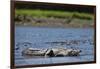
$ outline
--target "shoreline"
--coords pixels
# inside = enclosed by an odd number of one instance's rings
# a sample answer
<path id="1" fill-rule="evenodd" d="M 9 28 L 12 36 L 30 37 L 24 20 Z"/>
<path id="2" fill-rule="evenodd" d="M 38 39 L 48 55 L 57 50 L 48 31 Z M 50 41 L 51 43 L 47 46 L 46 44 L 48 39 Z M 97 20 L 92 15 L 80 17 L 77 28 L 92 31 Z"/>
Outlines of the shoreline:
<path id="1" fill-rule="evenodd" d="M 15 19 L 15 25 L 20 26 L 27 26 L 40 27 L 56 27 L 69 28 L 87 28 L 94 27 L 94 20 L 93 19 L 91 20 L 84 19 L 72 18 L 74 17 L 66 18 L 56 18 L 52 17 L 48 18 L 40 17 L 41 18 L 37 17 L 34 17 L 28 16 L 18 15 L 20 16 L 16 16 Z"/>
<path id="2" fill-rule="evenodd" d="M 28 26 L 24 25 L 15 25 L 15 27 L 27 27 L 40 28 L 54 28 L 58 29 L 56 28 L 68 29 L 73 29 L 71 28 L 80 29 L 94 29 L 94 27 L 53 27 L 41 26 L 33 26 L 29 25 L 31 26 L 27 25 Z"/>

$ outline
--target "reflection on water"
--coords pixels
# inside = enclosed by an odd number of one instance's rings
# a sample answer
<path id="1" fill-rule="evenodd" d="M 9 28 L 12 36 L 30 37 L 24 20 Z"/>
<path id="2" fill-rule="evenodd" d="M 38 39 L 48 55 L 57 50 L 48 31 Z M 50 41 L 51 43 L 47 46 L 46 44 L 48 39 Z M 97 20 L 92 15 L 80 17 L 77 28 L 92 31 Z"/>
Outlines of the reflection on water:
<path id="1" fill-rule="evenodd" d="M 15 31 L 15 62 L 16 66 L 23 65 L 28 65 L 47 64 L 58 63 L 62 63 L 67 62 L 65 63 L 73 62 L 90 61 L 94 61 L 94 45 L 93 41 L 94 31 L 92 28 L 85 28 L 87 29 L 79 28 L 44 28 L 32 27 L 28 27 L 16 26 Z M 74 56 L 68 57 L 70 56 L 62 57 L 51 57 L 47 58 L 43 57 L 39 58 L 35 57 L 28 57 L 22 56 L 22 50 L 26 49 L 24 48 L 30 48 L 28 47 L 37 48 L 44 48 L 42 49 L 49 48 L 68 48 L 79 49 L 83 51 L 80 54 L 80 56 Z"/>

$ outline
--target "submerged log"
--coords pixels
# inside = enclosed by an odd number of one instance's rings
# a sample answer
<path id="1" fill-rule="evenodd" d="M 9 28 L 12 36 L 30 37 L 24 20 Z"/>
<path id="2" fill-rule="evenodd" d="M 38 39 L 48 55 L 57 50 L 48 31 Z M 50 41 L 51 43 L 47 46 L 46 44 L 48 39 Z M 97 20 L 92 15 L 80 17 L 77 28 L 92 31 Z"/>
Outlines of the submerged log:
<path id="1" fill-rule="evenodd" d="M 64 56 L 78 56 L 80 54 L 81 50 L 75 49 L 58 49 L 60 48 L 56 49 L 55 48 L 49 49 L 38 49 L 32 48 L 28 48 L 22 51 L 22 55 L 33 56 L 46 56 L 51 57 Z"/>

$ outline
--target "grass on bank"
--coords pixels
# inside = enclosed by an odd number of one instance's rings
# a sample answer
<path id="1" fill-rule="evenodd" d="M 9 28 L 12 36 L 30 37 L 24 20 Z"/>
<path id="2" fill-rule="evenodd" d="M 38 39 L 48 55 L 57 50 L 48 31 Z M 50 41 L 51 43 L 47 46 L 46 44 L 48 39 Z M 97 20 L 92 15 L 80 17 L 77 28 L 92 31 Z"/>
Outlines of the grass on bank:
<path id="1" fill-rule="evenodd" d="M 50 18 L 48 17 L 61 18 L 67 18 L 71 17 L 81 19 L 86 19 L 90 20 L 94 18 L 93 14 L 86 13 L 82 12 L 82 13 L 74 11 L 73 12 L 63 11 L 47 10 L 43 10 L 35 9 L 15 9 L 15 15 L 29 15 L 33 17 L 43 17 Z"/>

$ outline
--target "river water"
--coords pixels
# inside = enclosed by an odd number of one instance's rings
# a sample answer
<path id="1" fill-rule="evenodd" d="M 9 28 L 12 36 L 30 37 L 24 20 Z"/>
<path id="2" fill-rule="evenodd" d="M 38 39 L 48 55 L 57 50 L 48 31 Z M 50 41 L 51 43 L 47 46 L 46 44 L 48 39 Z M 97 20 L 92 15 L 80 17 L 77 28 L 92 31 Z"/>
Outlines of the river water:
<path id="1" fill-rule="evenodd" d="M 31 27 L 27 26 L 29 27 L 23 26 L 16 26 L 15 29 L 15 65 L 17 66 L 26 65 L 30 65 L 47 64 L 64 63 L 77 62 L 94 61 L 94 44 L 93 40 L 94 32 L 93 28 L 54 28 L 38 27 Z M 26 49 L 24 48 L 29 48 L 29 47 L 42 49 L 49 48 L 69 48 L 78 49 L 82 50 L 82 51 L 79 56 L 74 56 L 58 57 L 51 57 L 47 58 L 43 57 L 38 58 L 22 56 L 22 50 Z M 78 42 L 76 43 L 72 42 L 74 41 Z M 61 43 L 63 42 L 68 42 L 66 43 Z"/>

